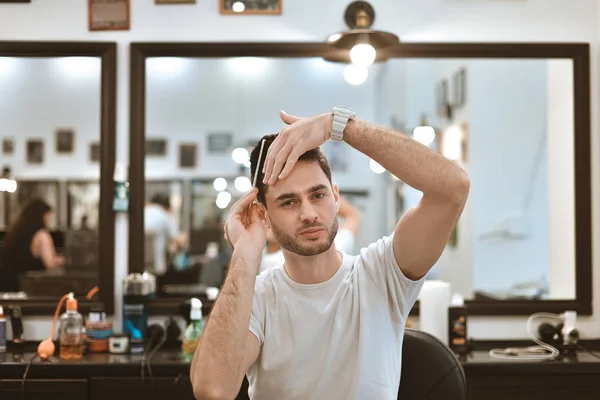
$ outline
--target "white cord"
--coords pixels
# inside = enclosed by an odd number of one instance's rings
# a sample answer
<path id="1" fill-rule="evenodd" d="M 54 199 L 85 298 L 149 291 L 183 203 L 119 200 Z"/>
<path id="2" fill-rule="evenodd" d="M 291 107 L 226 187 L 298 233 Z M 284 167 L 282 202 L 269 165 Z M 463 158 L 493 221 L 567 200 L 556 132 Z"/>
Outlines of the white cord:
<path id="1" fill-rule="evenodd" d="M 562 314 L 535 313 L 528 317 L 526 328 L 530 339 L 538 345 L 518 348 L 499 348 L 490 350 L 489 353 L 490 357 L 497 359 L 512 360 L 554 360 L 560 353 L 558 349 L 538 339 L 533 332 L 532 323 L 535 319 L 542 318 L 557 319 L 562 320 Z"/>

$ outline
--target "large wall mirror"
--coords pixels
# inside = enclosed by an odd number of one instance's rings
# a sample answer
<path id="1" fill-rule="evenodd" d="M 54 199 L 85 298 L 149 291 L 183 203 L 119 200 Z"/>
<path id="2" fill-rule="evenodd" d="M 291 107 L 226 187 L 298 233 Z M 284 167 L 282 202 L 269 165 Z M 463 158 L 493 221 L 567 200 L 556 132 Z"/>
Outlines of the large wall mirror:
<path id="1" fill-rule="evenodd" d="M 222 227 L 230 205 L 251 186 L 243 153 L 264 134 L 278 132 L 283 126 L 277 115 L 280 108 L 297 115 L 313 115 L 330 109 L 334 104 L 350 104 L 361 118 L 391 126 L 461 164 L 471 176 L 471 191 L 467 206 L 444 253 L 427 278 L 445 280 L 466 299 L 473 315 L 524 315 L 537 311 L 560 312 L 571 308 L 583 314 L 591 314 L 590 131 L 589 48 L 587 44 L 402 44 L 379 54 L 382 60 L 369 67 L 367 74 L 353 74 L 343 62 L 325 61 L 346 56 L 322 44 L 165 44 L 132 44 L 130 268 L 132 272 L 159 271 L 155 310 L 172 309 L 192 296 L 202 296 L 206 287 L 221 286 L 231 250 L 223 240 Z M 350 146 L 326 143 L 323 147 L 344 198 L 362 213 L 361 228 L 355 239 L 355 251 L 392 231 L 398 218 L 422 196 Z M 171 176 L 178 177 L 163 187 L 162 196 L 171 200 L 175 243 L 160 243 L 153 256 L 160 257 L 159 268 L 149 262 L 151 252 L 146 246 L 157 246 L 148 227 L 150 181 Z"/>
<path id="2" fill-rule="evenodd" d="M 0 179 L 0 302 L 3 306 L 20 305 L 25 315 L 52 315 L 58 301 L 65 293 L 74 292 L 83 310 L 101 302 L 110 314 L 114 306 L 114 218 L 112 210 L 112 175 L 115 159 L 116 99 L 116 43 L 0 42 L 0 134 L 0 165 L 2 172 Z M 90 301 L 86 300 L 87 292 L 99 285 L 99 293 Z M 50 242 L 43 240 L 45 233 L 49 233 Z"/>

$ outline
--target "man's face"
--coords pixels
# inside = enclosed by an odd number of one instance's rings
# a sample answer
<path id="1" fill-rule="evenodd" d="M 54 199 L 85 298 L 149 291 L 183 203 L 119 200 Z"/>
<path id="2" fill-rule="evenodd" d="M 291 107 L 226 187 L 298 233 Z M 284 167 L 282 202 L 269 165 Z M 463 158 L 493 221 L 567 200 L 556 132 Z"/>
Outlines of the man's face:
<path id="1" fill-rule="evenodd" d="M 330 248 L 335 238 L 338 228 L 337 215 L 339 196 L 337 186 L 333 188 L 317 162 L 301 161 L 296 163 L 288 177 L 283 180 L 279 180 L 267 189 L 266 198 L 269 222 L 274 237 L 281 247 L 291 252 L 304 256 L 313 256 L 324 252 Z"/>

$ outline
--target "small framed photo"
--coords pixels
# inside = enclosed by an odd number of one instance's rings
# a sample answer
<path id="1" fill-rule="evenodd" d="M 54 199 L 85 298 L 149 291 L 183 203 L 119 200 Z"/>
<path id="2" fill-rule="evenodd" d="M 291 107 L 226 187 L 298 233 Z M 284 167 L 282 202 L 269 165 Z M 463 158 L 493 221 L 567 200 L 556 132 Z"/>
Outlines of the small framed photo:
<path id="1" fill-rule="evenodd" d="M 88 0 L 88 29 L 91 31 L 105 31 L 130 30 L 130 0 Z"/>
<path id="2" fill-rule="evenodd" d="M 207 138 L 208 144 L 207 142 L 208 152 L 211 153 L 225 153 L 229 150 L 232 145 L 233 141 L 233 135 L 228 132 L 217 132 L 208 134 Z"/>
<path id="3" fill-rule="evenodd" d="M 282 4 L 283 0 L 218 0 L 220 3 L 220 13 L 226 15 L 282 15 Z"/>
<path id="4" fill-rule="evenodd" d="M 180 144 L 179 149 L 179 166 L 182 168 L 195 168 L 197 164 L 197 148 L 196 144 L 190 143 L 188 144 Z"/>
<path id="5" fill-rule="evenodd" d="M 62 128 L 56 130 L 56 152 L 60 154 L 71 153 L 74 151 L 74 130 L 69 128 Z"/>
<path id="6" fill-rule="evenodd" d="M 28 140 L 26 144 L 26 159 L 29 164 L 42 164 L 44 160 L 44 144 L 42 140 L 34 139 L 36 140 Z"/>
<path id="7" fill-rule="evenodd" d="M 14 152 L 14 140 L 11 138 L 4 138 L 2 141 L 2 151 L 3 155 L 12 155 Z"/>
<path id="8" fill-rule="evenodd" d="M 90 145 L 90 150 L 89 148 L 90 154 L 90 161 L 95 162 L 99 162 L 100 158 L 100 144 L 96 142 L 91 144 Z"/>
<path id="9" fill-rule="evenodd" d="M 146 139 L 146 156 L 166 156 L 167 148 L 167 143 L 166 139 L 161 139 L 158 138 L 154 139 Z"/>
<path id="10" fill-rule="evenodd" d="M 462 68 L 453 75 L 453 93 L 452 106 L 461 107 L 466 103 L 466 68 Z"/>

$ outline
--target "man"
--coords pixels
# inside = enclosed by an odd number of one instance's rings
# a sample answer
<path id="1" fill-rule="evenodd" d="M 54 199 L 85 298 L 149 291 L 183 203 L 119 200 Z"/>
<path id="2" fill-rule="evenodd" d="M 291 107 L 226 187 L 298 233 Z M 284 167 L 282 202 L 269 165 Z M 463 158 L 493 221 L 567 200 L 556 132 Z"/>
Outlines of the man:
<path id="1" fill-rule="evenodd" d="M 184 234 L 179 234 L 171 211 L 170 200 L 168 195 L 159 193 L 154 195 L 144 209 L 144 225 L 145 233 L 153 236 L 154 249 L 153 262 L 153 269 L 146 272 L 151 272 L 159 276 L 164 275 L 167 270 L 167 256 L 174 253 L 178 250 L 185 248 L 186 241 Z"/>
<path id="2" fill-rule="evenodd" d="M 354 254 L 354 247 L 359 231 L 361 220 L 361 214 L 359 209 L 347 201 L 340 197 L 340 205 L 338 215 L 343 219 L 343 223 L 338 231 L 334 241 L 336 249 L 347 254 Z M 259 270 L 259 274 L 270 268 L 284 264 L 285 260 L 282 251 L 272 227 L 267 230 L 267 244 L 263 252 Z"/>
<path id="3" fill-rule="evenodd" d="M 268 150 L 261 165 L 257 165 L 258 149 L 254 150 L 251 157 L 253 173 L 258 174 L 260 184 L 235 204 L 225 225 L 225 233 L 234 249 L 227 277 L 213 308 L 191 367 L 191 379 L 196 397 L 202 399 L 234 399 L 238 392 L 245 373 L 248 377 L 250 398 L 258 399 L 396 399 L 400 380 L 403 334 L 407 317 L 418 295 L 427 272 L 440 256 L 464 207 L 469 189 L 468 177 L 458 165 L 411 138 L 392 129 L 356 119 L 347 107 L 335 107 L 332 112 L 301 119 L 280 111 L 281 119 L 288 125 L 275 137 L 267 137 Z M 377 241 L 355 256 L 339 253 L 333 244 L 337 228 L 338 188 L 332 184 L 329 166 L 318 147 L 330 138 L 344 141 L 380 164 L 400 179 L 423 193 L 420 203 L 404 214 L 392 234 Z M 256 276 L 269 225 L 277 229 L 286 264 Z"/>

